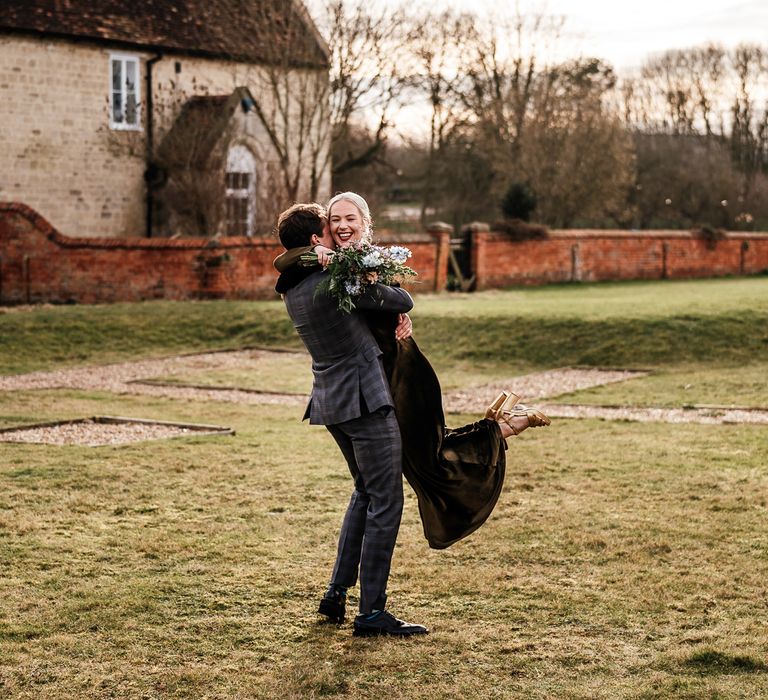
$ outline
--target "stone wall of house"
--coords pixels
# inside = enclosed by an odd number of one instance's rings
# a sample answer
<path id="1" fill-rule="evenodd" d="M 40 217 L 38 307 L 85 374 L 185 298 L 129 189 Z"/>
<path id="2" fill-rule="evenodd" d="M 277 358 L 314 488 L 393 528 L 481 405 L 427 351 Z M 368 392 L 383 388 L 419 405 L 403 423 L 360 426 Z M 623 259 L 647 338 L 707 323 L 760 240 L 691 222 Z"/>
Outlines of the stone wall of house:
<path id="1" fill-rule="evenodd" d="M 0 201 L 24 201 L 66 234 L 81 237 L 145 236 L 145 131 L 118 131 L 109 128 L 110 48 L 96 43 L 3 35 L 0 50 Z M 155 138 L 158 143 L 184 101 L 194 94 L 225 95 L 243 84 L 266 100 L 259 67 L 207 59 L 166 55 L 153 66 L 154 97 L 157 126 Z M 264 189 L 275 176 L 276 158 L 267 133 L 254 113 L 249 115 L 241 136 L 264 169 L 258 180 Z M 146 60 L 154 55 L 147 52 L 117 50 L 113 52 L 141 58 L 141 101 L 145 101 Z M 330 192 L 330 168 L 327 162 L 320 175 L 320 199 L 324 199 Z M 298 199 L 307 197 L 308 174 L 304 177 Z"/>
<path id="2" fill-rule="evenodd" d="M 200 238 L 166 239 L 114 238 L 74 238 L 63 235 L 41 216 L 24 205 L 0 203 L 0 303 L 7 304 L 50 302 L 55 303 L 103 303 L 157 299 L 276 299 L 274 288 L 277 276 L 271 262 L 283 249 L 276 238 L 225 237 L 220 239 Z M 450 232 L 440 228 L 431 234 L 399 235 L 390 239 L 409 247 L 414 254 L 409 263 L 418 273 L 418 282 L 407 286 L 414 292 L 439 291 L 445 287 Z"/>
<path id="3" fill-rule="evenodd" d="M 24 201 L 55 223 L 59 229 L 83 236 L 108 235 L 142 235 L 144 226 L 143 187 L 144 160 L 142 148 L 135 156 L 111 153 L 105 134 L 108 124 L 109 50 L 103 47 L 56 40 L 3 36 L 0 49 L 0 199 Z"/>

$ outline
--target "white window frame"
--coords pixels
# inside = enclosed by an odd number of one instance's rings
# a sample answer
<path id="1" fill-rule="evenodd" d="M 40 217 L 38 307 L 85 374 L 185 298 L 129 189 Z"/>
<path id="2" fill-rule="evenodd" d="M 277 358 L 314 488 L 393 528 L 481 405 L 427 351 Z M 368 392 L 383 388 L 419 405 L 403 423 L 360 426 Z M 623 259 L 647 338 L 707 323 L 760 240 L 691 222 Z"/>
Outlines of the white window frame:
<path id="1" fill-rule="evenodd" d="M 226 187 L 225 181 L 225 235 L 239 235 L 230 233 L 228 227 L 230 222 L 228 214 L 228 201 L 233 200 L 247 200 L 246 236 L 251 237 L 254 233 L 255 207 L 256 181 L 256 159 L 249 148 L 241 144 L 234 144 L 230 147 L 227 157 L 227 162 L 225 172 L 225 177 L 230 174 L 245 174 L 249 175 L 248 188 L 237 189 Z"/>
<path id="2" fill-rule="evenodd" d="M 139 56 L 128 54 L 110 53 L 108 65 L 109 107 L 109 119 L 111 128 L 117 130 L 142 131 L 141 99 L 141 62 Z M 135 88 L 136 112 L 136 124 L 125 123 L 125 107 L 129 93 L 127 82 L 127 64 L 133 64 L 135 68 L 136 83 Z M 121 66 L 121 76 L 119 92 L 121 96 L 123 107 L 123 121 L 114 120 L 114 104 L 113 65 L 118 61 Z"/>

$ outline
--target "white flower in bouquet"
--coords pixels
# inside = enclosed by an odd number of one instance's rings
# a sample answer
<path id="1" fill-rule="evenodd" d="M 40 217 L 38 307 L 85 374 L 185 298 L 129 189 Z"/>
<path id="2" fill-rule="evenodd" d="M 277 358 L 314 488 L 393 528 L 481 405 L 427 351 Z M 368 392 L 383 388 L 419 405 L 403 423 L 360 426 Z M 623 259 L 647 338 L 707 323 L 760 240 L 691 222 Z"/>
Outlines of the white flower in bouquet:
<path id="1" fill-rule="evenodd" d="M 380 250 L 373 250 L 365 255 L 362 259 L 361 263 L 365 267 L 369 269 L 374 270 L 381 265 L 383 261 L 382 254 Z"/>

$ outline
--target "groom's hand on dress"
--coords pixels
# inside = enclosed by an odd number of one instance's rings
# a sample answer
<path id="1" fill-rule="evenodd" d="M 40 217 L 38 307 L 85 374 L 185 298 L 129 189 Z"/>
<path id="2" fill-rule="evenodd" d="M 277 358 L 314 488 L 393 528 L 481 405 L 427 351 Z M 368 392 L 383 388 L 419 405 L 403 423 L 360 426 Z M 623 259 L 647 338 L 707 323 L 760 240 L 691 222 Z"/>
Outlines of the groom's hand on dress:
<path id="1" fill-rule="evenodd" d="M 396 340 L 400 341 L 411 337 L 412 333 L 412 322 L 408 314 L 400 313 L 398 324 L 395 330 L 395 334 Z"/>

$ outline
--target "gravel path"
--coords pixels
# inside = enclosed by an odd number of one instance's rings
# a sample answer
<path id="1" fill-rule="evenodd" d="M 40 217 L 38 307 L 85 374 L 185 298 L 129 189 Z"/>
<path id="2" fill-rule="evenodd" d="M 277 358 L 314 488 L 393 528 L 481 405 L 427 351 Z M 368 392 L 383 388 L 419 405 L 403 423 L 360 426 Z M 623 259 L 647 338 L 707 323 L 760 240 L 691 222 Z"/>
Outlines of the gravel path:
<path id="1" fill-rule="evenodd" d="M 205 388 L 140 382 L 156 377 L 202 370 L 241 369 L 266 357 L 287 356 L 308 358 L 305 353 L 277 353 L 265 350 L 243 350 L 179 356 L 159 359 L 0 377 L 0 391 L 68 388 L 73 389 L 110 391 L 119 394 L 140 394 L 184 400 L 221 401 L 248 404 L 272 404 L 303 406 L 307 400 L 306 396 L 222 388 Z M 479 415 L 502 389 L 511 389 L 521 396 L 523 403 L 535 403 L 553 418 L 598 418 L 606 420 L 657 421 L 673 423 L 702 423 L 706 424 L 743 423 L 768 424 L 768 410 L 714 409 L 710 408 L 684 409 L 596 406 L 549 403 L 541 401 L 547 397 L 646 375 L 639 371 L 565 368 L 551 371 L 535 373 L 444 394 L 444 405 L 447 413 Z"/>
<path id="2" fill-rule="evenodd" d="M 0 391 L 68 388 L 72 389 L 108 391 L 119 394 L 137 394 L 188 400 L 209 400 L 256 404 L 277 404 L 302 405 L 306 403 L 306 397 L 292 395 L 221 389 L 204 389 L 179 386 L 137 383 L 144 379 L 202 370 L 217 370 L 236 369 L 258 362 L 261 357 L 278 355 L 282 357 L 292 356 L 307 357 L 302 353 L 280 353 L 258 350 L 218 352 L 179 356 L 160 359 L 39 372 L 12 376 L 0 376 Z"/>
<path id="3" fill-rule="evenodd" d="M 624 381 L 632 378 L 645 376 L 647 372 L 638 371 L 564 368 L 514 377 L 506 380 L 446 393 L 443 398 L 446 411 L 450 413 L 463 413 L 468 414 L 482 412 L 502 390 L 510 390 L 519 395 L 522 403 L 529 404 L 536 402 L 540 404 L 542 399 L 548 396 L 555 396 L 600 385 Z"/>
<path id="4" fill-rule="evenodd" d="M 135 423 L 107 424 L 87 420 L 80 422 L 76 422 L 44 427 L 23 429 L 0 434 L 0 441 L 41 444 L 99 446 L 123 444 L 140 441 L 170 438 L 199 433 L 187 428 L 172 426 Z"/>

